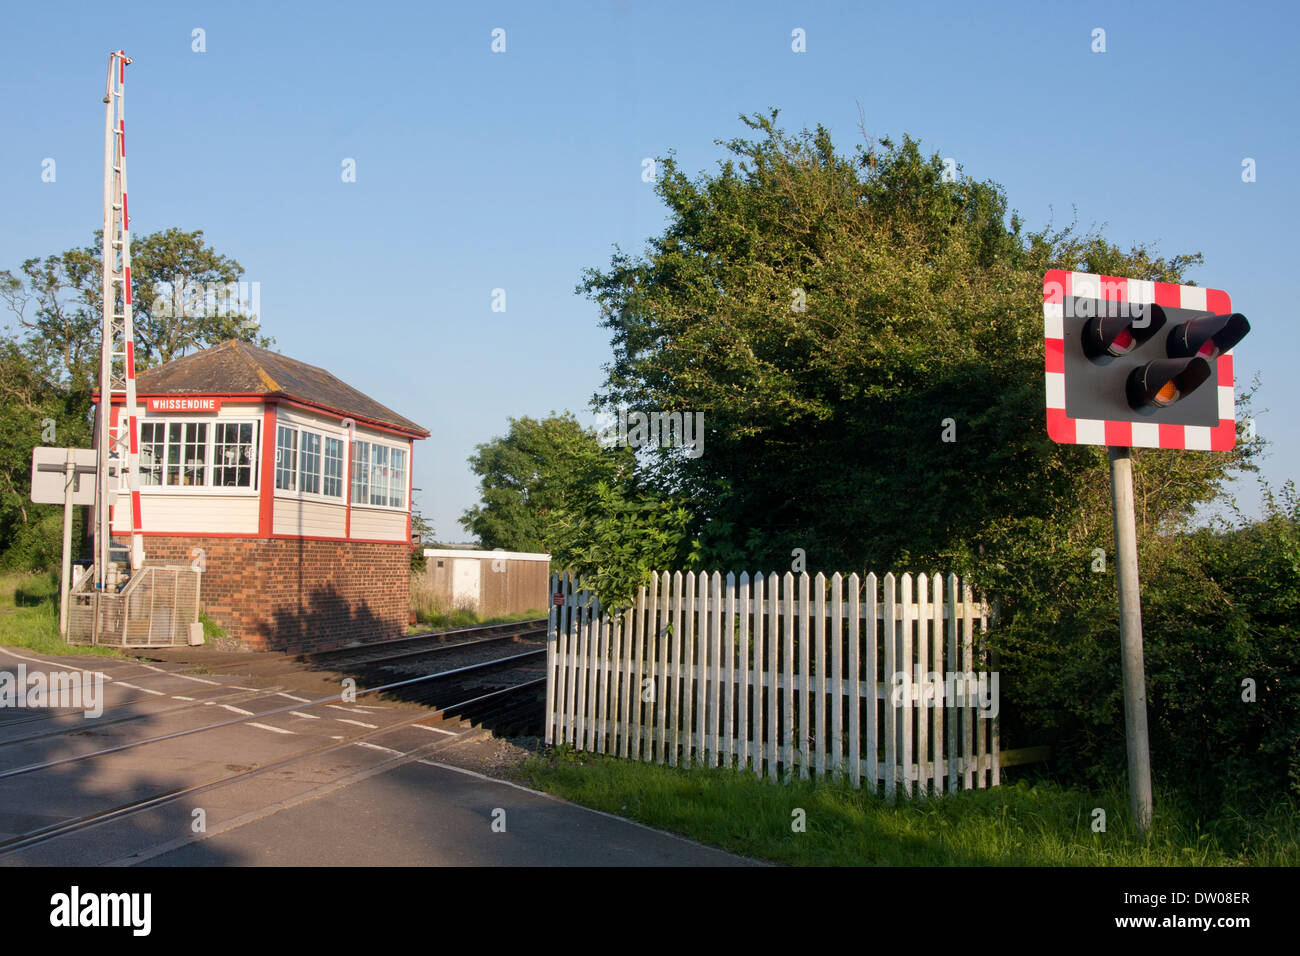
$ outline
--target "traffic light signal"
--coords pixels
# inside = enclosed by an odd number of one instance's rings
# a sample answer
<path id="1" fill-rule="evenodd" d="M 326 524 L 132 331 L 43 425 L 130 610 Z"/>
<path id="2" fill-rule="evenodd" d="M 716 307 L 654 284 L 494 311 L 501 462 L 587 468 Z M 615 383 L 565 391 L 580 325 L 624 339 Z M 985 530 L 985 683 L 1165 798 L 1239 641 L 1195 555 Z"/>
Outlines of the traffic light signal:
<path id="1" fill-rule="evenodd" d="M 1055 270 L 1044 277 L 1048 436 L 1061 443 L 1100 444 L 1117 447 L 1152 447 L 1228 450 L 1236 443 L 1231 349 L 1250 331 L 1246 317 L 1232 312 L 1227 294 L 1219 290 Z"/>

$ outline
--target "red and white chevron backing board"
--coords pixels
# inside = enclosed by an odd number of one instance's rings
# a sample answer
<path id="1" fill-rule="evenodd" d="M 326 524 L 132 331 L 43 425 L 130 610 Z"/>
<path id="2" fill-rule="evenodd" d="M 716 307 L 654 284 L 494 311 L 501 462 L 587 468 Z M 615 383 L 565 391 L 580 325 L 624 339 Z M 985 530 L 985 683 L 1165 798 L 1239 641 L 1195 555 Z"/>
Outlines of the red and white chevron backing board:
<path id="1" fill-rule="evenodd" d="M 1208 382 L 1201 387 L 1218 387 L 1219 422 L 1217 426 L 1182 425 L 1070 418 L 1066 412 L 1064 317 L 1064 297 L 1073 296 L 1200 310 L 1222 315 L 1232 312 L 1229 294 L 1222 290 L 1053 269 L 1044 276 L 1044 306 L 1047 427 L 1050 438 L 1058 443 L 1219 451 L 1232 450 L 1236 441 L 1234 380 L 1232 350 L 1217 357 L 1215 384 Z"/>

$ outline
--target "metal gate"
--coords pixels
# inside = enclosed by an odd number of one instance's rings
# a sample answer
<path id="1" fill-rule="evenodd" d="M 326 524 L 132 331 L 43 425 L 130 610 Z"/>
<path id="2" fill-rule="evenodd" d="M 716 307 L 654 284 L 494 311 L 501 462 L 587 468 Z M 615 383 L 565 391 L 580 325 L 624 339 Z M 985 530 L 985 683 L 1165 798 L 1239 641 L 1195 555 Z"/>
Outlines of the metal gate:
<path id="1" fill-rule="evenodd" d="M 79 587 L 70 596 L 68 643 L 122 647 L 148 647 L 188 644 L 189 625 L 198 621 L 201 572 L 189 566 L 163 567 L 150 566 L 136 571 L 122 591 L 102 593 L 94 590 L 93 575 L 85 574 Z"/>

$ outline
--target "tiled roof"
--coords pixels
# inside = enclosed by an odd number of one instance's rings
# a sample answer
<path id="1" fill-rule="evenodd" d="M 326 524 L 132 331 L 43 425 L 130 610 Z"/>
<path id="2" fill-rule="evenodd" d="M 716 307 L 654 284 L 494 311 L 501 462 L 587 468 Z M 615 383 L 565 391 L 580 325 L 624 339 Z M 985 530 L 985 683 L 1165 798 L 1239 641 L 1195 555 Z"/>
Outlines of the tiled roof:
<path id="1" fill-rule="evenodd" d="M 427 437 L 427 430 L 346 384 L 328 371 L 242 341 L 228 340 L 217 345 L 139 373 L 135 382 L 140 395 L 169 394 L 251 393 L 282 396 L 333 410 L 347 416 L 387 425 Z"/>

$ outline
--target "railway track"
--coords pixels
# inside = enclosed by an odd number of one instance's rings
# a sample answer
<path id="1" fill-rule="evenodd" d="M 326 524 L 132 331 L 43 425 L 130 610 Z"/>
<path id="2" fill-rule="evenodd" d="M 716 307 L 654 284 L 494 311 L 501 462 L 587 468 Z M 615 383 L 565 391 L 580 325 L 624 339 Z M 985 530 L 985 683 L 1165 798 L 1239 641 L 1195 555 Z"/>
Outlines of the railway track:
<path id="1" fill-rule="evenodd" d="M 149 716 L 169 715 L 218 703 L 228 704 L 241 715 L 95 750 L 31 763 L 0 771 L 0 781 L 52 772 L 74 765 L 109 760 L 112 756 L 183 738 L 195 737 L 244 724 L 270 730 L 262 721 L 284 714 L 307 716 L 306 711 L 375 699 L 396 699 L 423 706 L 421 710 L 376 726 L 351 719 L 343 722 L 362 727 L 339 738 L 303 748 L 261 763 L 107 808 L 76 816 L 0 841 L 0 858 L 61 838 L 344 748 L 358 744 L 385 751 L 371 740 L 418 723 L 437 731 L 437 723 L 478 725 L 498 733 L 536 733 L 541 731 L 545 679 L 545 647 L 532 648 L 482 661 L 426 672 L 431 661 L 442 660 L 439 653 L 470 646 L 498 645 L 521 637 L 520 633 L 488 634 L 478 639 L 418 648 L 407 639 L 391 642 L 386 654 L 341 658 L 359 677 L 380 679 L 354 690 L 257 712 L 244 712 L 231 703 L 238 695 L 227 695 L 178 707 L 94 721 L 97 727 L 126 723 Z M 76 732 L 85 722 L 0 742 L 0 747 Z M 275 693 L 266 689 L 243 689 L 244 703 Z"/>
<path id="2" fill-rule="evenodd" d="M 449 631 L 429 632 L 355 648 L 342 648 L 302 655 L 279 655 L 270 662 L 271 669 L 263 669 L 261 660 L 236 661 L 205 668 L 204 672 L 217 672 L 243 666 L 252 677 L 267 678 L 290 672 L 293 663 L 328 664 L 331 670 L 350 668 L 369 670 L 389 664 L 410 663 L 435 659 L 458 649 L 477 648 L 508 642 L 544 644 L 546 632 L 544 621 L 527 621 L 515 623 L 462 628 Z M 137 682 L 181 676 L 193 680 L 194 675 L 181 671 L 156 670 L 151 673 L 116 676 L 105 673 L 106 683 L 117 683 L 130 687 Z M 52 721 L 69 715 L 57 711 L 0 719 L 0 733 L 9 727 Z M 0 739 L 0 747 L 70 732 L 65 728 L 17 737 Z M 161 693 L 145 691 L 141 695 L 114 703 L 115 709 L 154 701 Z M 106 720 L 95 717 L 95 727 L 142 719 L 160 712 L 156 711 Z M 233 703 L 251 691 L 262 692 L 255 688 L 244 688 L 224 702 Z M 161 712 L 169 713 L 207 704 L 207 700 Z"/>

